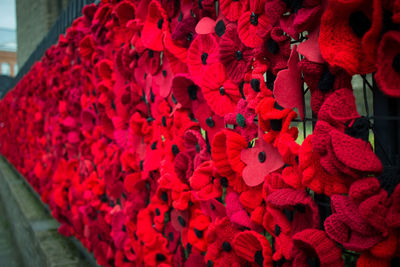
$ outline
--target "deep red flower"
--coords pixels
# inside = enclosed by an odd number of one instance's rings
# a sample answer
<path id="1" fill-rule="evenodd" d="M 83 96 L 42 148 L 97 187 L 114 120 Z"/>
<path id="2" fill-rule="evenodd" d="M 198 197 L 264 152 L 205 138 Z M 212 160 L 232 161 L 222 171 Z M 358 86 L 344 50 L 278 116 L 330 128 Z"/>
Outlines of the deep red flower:
<path id="1" fill-rule="evenodd" d="M 375 77 L 380 89 L 386 94 L 393 97 L 400 97 L 400 92 L 397 85 L 400 80 L 400 50 L 398 50 L 400 39 L 400 35 L 394 31 L 386 32 L 380 43 L 377 55 L 377 71 Z"/>
<path id="2" fill-rule="evenodd" d="M 218 115 L 223 116 L 226 114 L 234 111 L 236 105 L 240 98 L 240 94 L 239 89 L 236 84 L 232 81 L 228 79 L 224 68 L 222 64 L 218 63 L 214 65 L 207 68 L 205 72 L 205 78 L 202 80 L 201 87 L 204 97 L 207 102 L 212 110 Z"/>
<path id="3" fill-rule="evenodd" d="M 228 76 L 233 82 L 238 83 L 244 78 L 244 75 L 248 70 L 250 66 L 253 56 L 252 50 L 241 43 L 237 31 L 237 26 L 234 24 L 229 24 L 226 28 L 225 34 L 221 38 L 219 45 L 219 57 L 221 62 L 224 66 L 226 70 Z"/>
<path id="4" fill-rule="evenodd" d="M 141 33 L 141 37 L 143 45 L 147 48 L 156 51 L 163 51 L 163 42 L 162 42 L 164 34 L 168 29 L 168 24 L 169 24 L 167 15 L 165 11 L 162 7 L 160 2 L 156 1 L 152 1 L 148 6 L 148 10 L 146 19 Z"/>
<path id="5" fill-rule="evenodd" d="M 218 43 L 215 36 L 212 34 L 207 34 L 205 35 L 199 35 L 194 39 L 189 48 L 187 55 L 187 62 L 188 68 L 193 80 L 197 85 L 201 85 L 207 68 L 215 64 L 219 61 L 218 47 Z"/>
<path id="6" fill-rule="evenodd" d="M 364 74 L 372 72 L 376 70 L 376 53 L 378 45 L 378 41 L 382 28 L 382 8 L 379 0 L 367 0 L 365 1 L 352 1 L 349 3 L 344 3 L 340 1 L 330 1 L 328 6 L 321 19 L 321 24 L 319 38 L 319 42 L 322 56 L 330 65 L 340 67 L 344 69 L 350 74 Z"/>
<path id="7" fill-rule="evenodd" d="M 208 243 L 207 253 L 205 257 L 205 261 L 208 265 L 219 266 L 226 266 L 227 264 L 231 266 L 242 266 L 244 263 L 244 259 L 239 258 L 235 253 L 233 249 L 233 239 L 240 231 L 233 226 L 227 217 L 222 218 L 218 219 L 209 226 L 207 239 Z"/>

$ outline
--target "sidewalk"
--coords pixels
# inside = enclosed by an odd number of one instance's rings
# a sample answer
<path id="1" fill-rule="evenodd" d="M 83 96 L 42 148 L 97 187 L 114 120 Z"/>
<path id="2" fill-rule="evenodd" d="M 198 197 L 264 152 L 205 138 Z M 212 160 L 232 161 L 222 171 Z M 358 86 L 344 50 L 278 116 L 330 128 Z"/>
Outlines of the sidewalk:
<path id="1" fill-rule="evenodd" d="M 18 251 L 13 241 L 8 223 L 6 219 L 4 210 L 0 202 L 0 266 L 15 267 L 20 267 L 24 265 L 22 265 L 20 256 L 18 255 Z"/>
<path id="2" fill-rule="evenodd" d="M 78 247 L 74 239 L 65 237 L 58 233 L 57 230 L 59 223 L 52 218 L 39 199 L 21 175 L 0 155 L 0 267 L 11 267 L 23 266 L 30 267 L 67 267 L 96 266 L 93 256 L 86 251 L 82 246 Z"/>

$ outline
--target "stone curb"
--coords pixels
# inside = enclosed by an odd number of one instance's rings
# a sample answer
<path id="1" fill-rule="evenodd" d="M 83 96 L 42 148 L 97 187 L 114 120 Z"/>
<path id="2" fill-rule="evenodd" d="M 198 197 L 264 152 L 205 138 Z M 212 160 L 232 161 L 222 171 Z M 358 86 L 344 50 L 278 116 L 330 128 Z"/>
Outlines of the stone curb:
<path id="1" fill-rule="evenodd" d="M 29 185 L 26 181 L 4 157 L 0 156 L 0 204 L 4 207 L 6 219 L 9 223 L 11 232 L 22 259 L 24 266 L 62 267 L 98 266 L 93 256 L 83 247 L 81 243 L 74 238 L 68 238 L 60 235 L 57 231 L 59 224 L 55 219 L 51 217 L 47 206 L 42 203 L 39 196 Z"/>

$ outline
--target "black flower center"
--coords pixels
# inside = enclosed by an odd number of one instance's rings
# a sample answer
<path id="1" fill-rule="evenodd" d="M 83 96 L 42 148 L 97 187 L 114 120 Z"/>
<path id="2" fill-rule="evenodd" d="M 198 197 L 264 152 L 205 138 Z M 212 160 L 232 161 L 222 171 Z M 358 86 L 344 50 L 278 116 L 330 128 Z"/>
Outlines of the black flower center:
<path id="1" fill-rule="evenodd" d="M 192 41 L 193 39 L 193 33 L 191 32 L 190 31 L 187 35 L 186 39 L 188 40 L 186 41 Z"/>
<path id="2" fill-rule="evenodd" d="M 222 85 L 219 89 L 219 91 L 222 96 L 225 95 L 225 91 L 223 86 Z"/>
<path id="3" fill-rule="evenodd" d="M 244 127 L 246 126 L 245 118 L 242 114 L 238 113 L 236 117 L 236 121 L 239 126 L 243 128 Z"/>
<path id="4" fill-rule="evenodd" d="M 165 191 L 161 193 L 161 196 L 160 196 L 163 201 L 166 202 L 168 201 L 168 196 L 167 191 L 166 193 Z"/>
<path id="5" fill-rule="evenodd" d="M 266 156 L 265 152 L 261 151 L 263 152 L 259 152 L 258 157 L 259 162 L 261 163 L 265 162 L 266 158 Z"/>
<path id="6" fill-rule="evenodd" d="M 171 231 L 168 235 L 168 239 L 171 241 L 173 241 L 174 237 L 173 231 L 172 233 Z"/>
<path id="7" fill-rule="evenodd" d="M 398 73 L 400 73 L 400 53 L 398 54 L 393 58 L 392 65 L 393 69 Z"/>
<path id="8" fill-rule="evenodd" d="M 203 0 L 198 0 L 198 5 L 199 9 L 203 9 L 203 8 L 202 4 Z"/>
<path id="9" fill-rule="evenodd" d="M 161 262 L 166 260 L 166 257 L 162 254 L 161 253 L 157 253 L 156 256 L 156 260 L 157 262 Z"/>
<path id="10" fill-rule="evenodd" d="M 225 33 L 226 29 L 226 28 L 225 24 L 223 20 L 219 20 L 216 24 L 215 29 L 216 34 L 220 37 Z"/>
<path id="11" fill-rule="evenodd" d="M 201 56 L 201 60 L 203 65 L 206 65 L 207 63 L 208 54 L 204 52 Z"/>
<path id="12" fill-rule="evenodd" d="M 223 251 L 228 252 L 230 252 L 232 249 L 232 247 L 230 243 L 225 241 L 225 242 L 222 243 L 222 247 Z"/>
<path id="13" fill-rule="evenodd" d="M 157 147 L 157 141 L 156 141 L 152 143 L 151 148 L 153 150 L 155 150 Z"/>
<path id="14" fill-rule="evenodd" d="M 195 233 L 196 237 L 200 239 L 201 238 L 203 237 L 204 233 L 204 232 L 195 228 L 193 228 Z"/>
<path id="15" fill-rule="evenodd" d="M 158 19 L 157 26 L 160 30 L 161 29 L 162 29 L 163 24 L 163 20 L 162 17 L 159 21 Z"/>
<path id="16" fill-rule="evenodd" d="M 149 58 L 153 58 L 154 54 L 154 51 L 153 50 L 149 50 L 148 53 Z"/>
<path id="17" fill-rule="evenodd" d="M 279 236 L 281 232 L 281 229 L 279 225 L 275 225 L 275 236 Z"/>
<path id="18" fill-rule="evenodd" d="M 241 51 L 239 51 L 239 50 L 235 52 L 235 56 L 237 60 L 242 60 L 243 59 L 243 55 Z"/>
<path id="19" fill-rule="evenodd" d="M 200 151 L 200 147 L 199 143 L 196 143 L 195 148 L 197 153 L 201 152 Z"/>
<path id="20" fill-rule="evenodd" d="M 349 19 L 349 25 L 351 28 L 353 32 L 358 38 L 362 38 L 366 32 L 370 29 L 371 25 L 371 21 L 370 20 L 364 13 L 360 11 L 357 11 L 350 14 Z"/>
<path id="21" fill-rule="evenodd" d="M 210 260 L 208 260 L 207 263 L 207 267 L 213 267 L 214 265 L 212 261 Z"/>
<path id="22" fill-rule="evenodd" d="M 268 40 L 266 45 L 268 50 L 271 54 L 277 54 L 279 51 L 279 45 L 276 41 L 271 38 L 269 39 Z"/>
<path id="23" fill-rule="evenodd" d="M 163 126 L 166 127 L 167 126 L 166 121 L 166 117 L 164 116 L 162 116 L 162 120 L 161 121 Z"/>
<path id="24" fill-rule="evenodd" d="M 186 223 L 185 220 L 181 217 L 183 216 L 179 216 L 177 217 L 179 224 L 183 227 L 187 226 L 186 225 Z"/>
<path id="25" fill-rule="evenodd" d="M 193 85 L 189 85 L 187 89 L 188 91 L 189 96 L 191 100 L 196 100 L 197 98 L 197 91 L 198 89 L 196 85 L 192 84 Z"/>
<path id="26" fill-rule="evenodd" d="M 180 152 L 178 146 L 175 144 L 173 144 L 171 148 L 173 155 L 175 156 Z"/>
<path id="27" fill-rule="evenodd" d="M 164 70 L 162 72 L 163 77 L 166 77 L 167 76 L 167 72 L 168 71 Z"/>
<path id="28" fill-rule="evenodd" d="M 250 16 L 250 22 L 252 25 L 257 26 L 258 24 L 258 15 L 256 15 L 253 11 Z"/>
<path id="29" fill-rule="evenodd" d="M 155 210 L 155 212 L 156 216 L 160 216 L 160 211 L 157 207 Z"/>
<path id="30" fill-rule="evenodd" d="M 213 117 L 210 117 L 205 120 L 205 121 L 208 127 L 209 126 L 211 128 L 215 126 L 215 124 L 212 118 Z"/>

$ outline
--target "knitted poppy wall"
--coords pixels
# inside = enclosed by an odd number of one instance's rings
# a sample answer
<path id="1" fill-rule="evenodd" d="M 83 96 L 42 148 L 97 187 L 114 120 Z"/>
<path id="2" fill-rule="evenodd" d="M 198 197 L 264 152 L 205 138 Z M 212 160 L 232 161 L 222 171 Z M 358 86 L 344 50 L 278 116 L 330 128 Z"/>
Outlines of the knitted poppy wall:
<path id="1" fill-rule="evenodd" d="M 400 254 L 400 190 L 398 174 L 384 168 L 369 142 L 369 120 L 358 113 L 351 82 L 352 75 L 373 73 L 379 88 L 389 96 L 400 97 L 400 1 L 396 0 L 218 0 L 122 0 L 103 0 L 97 5 L 88 5 L 55 46 L 50 47 L 43 57 L 0 103 L 0 151 L 26 178 L 49 206 L 53 216 L 61 223 L 59 233 L 77 238 L 91 251 L 101 266 L 266 266 L 342 266 L 346 263 L 361 266 L 389 266 Z M 305 119 L 305 109 L 309 104 L 317 120 L 313 132 L 301 142 L 295 122 Z M 306 93 L 311 95 L 311 104 L 304 102 Z"/>

